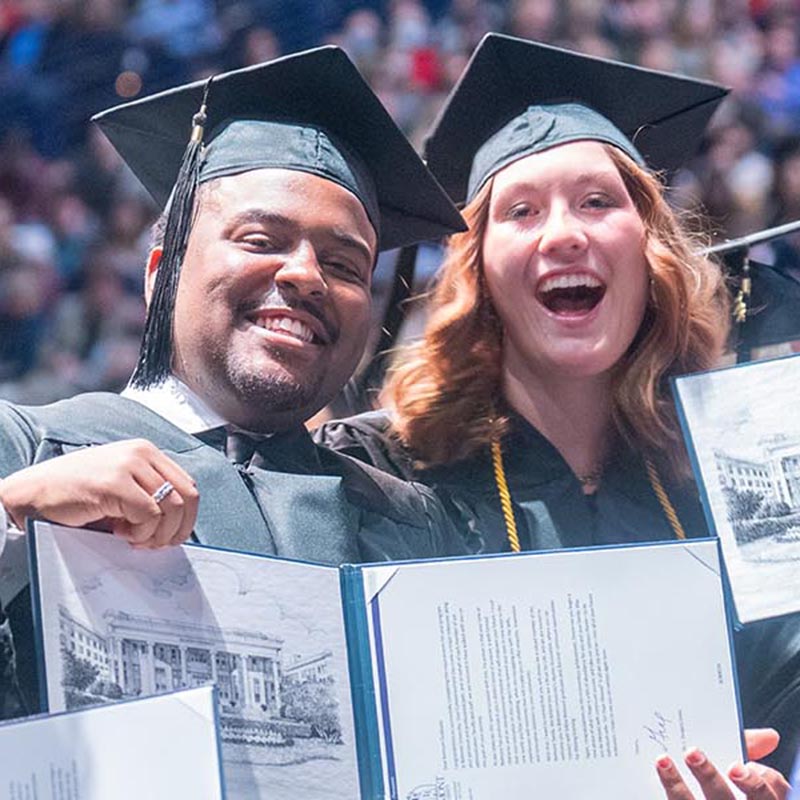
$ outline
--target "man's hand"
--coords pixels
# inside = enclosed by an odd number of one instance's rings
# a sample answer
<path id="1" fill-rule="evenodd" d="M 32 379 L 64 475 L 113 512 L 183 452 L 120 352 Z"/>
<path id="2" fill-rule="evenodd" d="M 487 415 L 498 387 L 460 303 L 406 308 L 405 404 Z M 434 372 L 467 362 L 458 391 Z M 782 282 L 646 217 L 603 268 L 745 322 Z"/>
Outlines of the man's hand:
<path id="1" fill-rule="evenodd" d="M 46 519 L 63 525 L 100 527 L 124 538 L 136 547 L 149 548 L 183 543 L 191 535 L 196 518 L 199 495 L 193 480 L 186 472 L 147 440 L 130 440 L 82 449 L 23 469 L 0 481 L 0 500 L 15 523 L 22 528 L 25 518 Z M 174 488 L 158 503 L 152 495 L 168 481 Z"/>
<path id="2" fill-rule="evenodd" d="M 782 775 L 775 770 L 750 760 L 745 764 L 735 763 L 728 770 L 727 774 L 732 783 L 740 789 L 748 800 L 785 800 L 791 788 Z M 735 796 L 720 773 L 699 749 L 693 748 L 686 753 L 684 760 L 689 770 L 700 784 L 705 800 L 734 800 Z M 657 770 L 668 800 L 695 800 L 695 796 L 686 785 L 671 758 L 665 755 L 657 761 Z M 771 729 L 745 731 L 745 740 L 749 760 L 761 758 L 772 752 L 777 746 L 779 739 L 777 732 Z"/>

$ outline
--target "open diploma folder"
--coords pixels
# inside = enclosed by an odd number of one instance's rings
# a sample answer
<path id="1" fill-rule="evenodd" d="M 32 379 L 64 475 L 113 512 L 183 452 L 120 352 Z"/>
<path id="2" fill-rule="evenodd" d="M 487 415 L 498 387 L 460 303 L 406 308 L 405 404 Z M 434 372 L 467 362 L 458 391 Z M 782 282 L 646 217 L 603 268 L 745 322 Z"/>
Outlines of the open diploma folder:
<path id="1" fill-rule="evenodd" d="M 35 606 L 41 627 L 48 706 L 63 709 L 74 691 L 64 667 L 76 658 L 93 663 L 116 694 L 149 693 L 213 678 L 218 685 L 226 786 L 236 798 L 401 798 L 405 800 L 528 800 L 532 795 L 605 798 L 662 796 L 653 761 L 666 751 L 679 758 L 685 747 L 700 743 L 718 765 L 742 758 L 738 705 L 716 540 L 334 568 L 192 546 L 159 551 L 136 551 L 111 536 L 37 523 L 31 535 Z"/>
<path id="2" fill-rule="evenodd" d="M 35 717 L 0 725 L 0 800 L 19 800 L 39 798 L 50 800 L 173 800 L 180 797 L 196 800 L 222 800 L 224 796 L 218 747 L 214 690 L 209 686 L 201 688 L 46 717 Z"/>
<path id="3" fill-rule="evenodd" d="M 738 621 L 744 623 L 800 610 L 800 415 L 797 410 L 800 393 L 800 356 L 789 356 L 680 377 L 673 381 L 678 409 L 709 526 L 719 536 Z"/>

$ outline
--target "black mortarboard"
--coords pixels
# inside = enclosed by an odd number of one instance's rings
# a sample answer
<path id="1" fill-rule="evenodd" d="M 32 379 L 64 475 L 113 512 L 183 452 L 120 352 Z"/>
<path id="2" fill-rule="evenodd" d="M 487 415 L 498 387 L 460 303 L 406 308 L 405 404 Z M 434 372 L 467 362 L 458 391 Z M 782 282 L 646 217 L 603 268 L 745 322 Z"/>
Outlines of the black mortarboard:
<path id="1" fill-rule="evenodd" d="M 670 170 L 681 164 L 692 152 L 717 105 L 728 92 L 716 84 L 637 67 L 491 32 L 482 40 L 444 106 L 426 142 L 425 154 L 428 165 L 455 202 L 468 202 L 491 175 L 521 157 L 567 142 L 589 139 L 612 143 L 637 161 L 657 170 Z"/>
<path id="2" fill-rule="evenodd" d="M 284 166 L 321 175 L 343 184 L 359 196 L 368 211 L 378 209 L 380 220 L 374 219 L 382 250 L 422 240 L 433 239 L 463 228 L 463 221 L 344 51 L 331 45 L 215 76 L 209 91 L 205 129 L 205 155 L 199 180 L 256 169 L 263 166 Z M 191 130 L 192 117 L 200 107 L 206 82 L 199 81 L 103 111 L 93 118 L 161 207 L 172 191 Z M 234 120 L 243 120 L 253 124 L 228 126 Z"/>
<path id="3" fill-rule="evenodd" d="M 800 232 L 800 221 L 795 221 L 722 243 L 708 249 L 705 253 L 722 259 L 732 279 L 734 326 L 731 333 L 731 346 L 736 352 L 738 361 L 749 361 L 756 349 L 800 340 L 800 265 L 783 263 L 780 257 L 772 265 L 750 260 L 750 248 Z"/>
<path id="4" fill-rule="evenodd" d="M 360 199 L 377 233 L 380 250 L 443 236 L 465 228 L 462 218 L 345 53 L 337 47 L 326 46 L 189 84 L 107 110 L 93 117 L 117 150 L 160 205 L 170 204 L 165 232 L 164 250 L 150 306 L 141 356 L 133 382 L 145 386 L 162 380 L 170 371 L 172 314 L 179 273 L 191 224 L 195 186 L 211 179 L 266 167 L 286 168 L 316 174 L 344 186 Z"/>

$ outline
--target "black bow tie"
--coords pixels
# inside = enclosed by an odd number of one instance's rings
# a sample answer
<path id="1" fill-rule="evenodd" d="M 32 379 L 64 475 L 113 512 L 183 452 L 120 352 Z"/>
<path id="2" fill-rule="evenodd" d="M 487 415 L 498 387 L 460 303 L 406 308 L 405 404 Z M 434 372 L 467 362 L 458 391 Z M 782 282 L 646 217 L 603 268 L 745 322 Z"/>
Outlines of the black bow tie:
<path id="1" fill-rule="evenodd" d="M 287 472 L 312 473 L 319 473 L 323 472 L 315 446 L 306 430 L 302 427 L 288 431 L 262 436 L 254 435 L 226 426 L 221 426 L 195 435 L 205 443 L 224 453 L 232 463 L 246 468 L 253 467 Z"/>

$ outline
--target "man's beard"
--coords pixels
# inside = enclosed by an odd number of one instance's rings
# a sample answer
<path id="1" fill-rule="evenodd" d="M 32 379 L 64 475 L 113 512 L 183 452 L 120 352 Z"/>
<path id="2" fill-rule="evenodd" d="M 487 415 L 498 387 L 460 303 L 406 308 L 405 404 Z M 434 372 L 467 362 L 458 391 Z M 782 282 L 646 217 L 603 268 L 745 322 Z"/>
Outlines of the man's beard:
<path id="1" fill-rule="evenodd" d="M 314 380 L 313 385 L 300 383 L 287 375 L 257 375 L 250 373 L 236 373 L 232 378 L 232 386 L 243 400 L 264 407 L 266 413 L 280 413 L 292 411 L 297 412 L 311 404 L 317 398 L 319 387 L 319 380 Z"/>
<path id="2" fill-rule="evenodd" d="M 241 401 L 252 407 L 252 415 L 255 419 L 272 417 L 276 414 L 291 414 L 305 417 L 306 409 L 310 409 L 309 416 L 327 401 L 321 395 L 322 374 L 314 372 L 310 375 L 303 376 L 304 380 L 298 379 L 277 355 L 273 355 L 274 368 L 264 372 L 254 371 L 251 363 L 228 362 L 226 371 L 229 384 Z"/>

